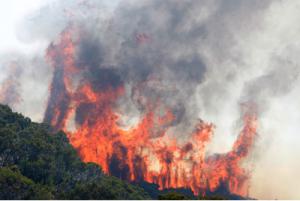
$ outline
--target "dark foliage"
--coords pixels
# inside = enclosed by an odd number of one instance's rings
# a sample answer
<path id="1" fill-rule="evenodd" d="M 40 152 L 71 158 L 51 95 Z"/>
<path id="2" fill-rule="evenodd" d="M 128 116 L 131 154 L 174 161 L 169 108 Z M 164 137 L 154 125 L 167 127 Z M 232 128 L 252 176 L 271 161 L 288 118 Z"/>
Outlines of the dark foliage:
<path id="1" fill-rule="evenodd" d="M 156 199 L 161 199 L 160 196 L 168 195 L 170 193 L 174 193 L 174 192 L 184 196 L 185 198 L 192 199 L 196 199 L 196 198 L 191 190 L 186 188 L 174 188 L 159 190 L 159 186 L 156 184 L 150 183 L 143 181 L 136 183 L 138 185 L 142 187 L 151 197 L 151 198 Z"/>
<path id="2" fill-rule="evenodd" d="M 176 192 L 169 192 L 158 196 L 158 199 L 161 200 L 190 200 L 191 198 L 186 196 L 183 194 Z"/>
<path id="3" fill-rule="evenodd" d="M 19 171 L 14 168 L 2 167 L 4 168 L 0 168 L 0 198 L 3 199 L 53 199 L 54 197 L 53 195 L 47 187 L 34 183 L 33 181 L 26 177 L 22 175 Z"/>
<path id="4" fill-rule="evenodd" d="M 144 181 L 143 181 L 136 183 L 136 184 L 142 187 L 151 197 L 151 198 L 156 199 L 164 200 L 165 199 L 172 200 L 173 198 L 179 200 L 185 199 L 192 200 L 243 200 L 247 199 L 248 200 L 252 200 L 253 198 L 238 196 L 240 195 L 233 194 L 229 191 L 227 185 L 226 187 L 226 183 L 224 183 L 218 188 L 214 191 L 213 192 L 209 191 L 205 192 L 205 195 L 201 195 L 197 196 L 194 195 L 192 190 L 187 188 L 174 188 L 159 190 L 159 186 L 156 184 L 149 183 Z"/>
<path id="5" fill-rule="evenodd" d="M 213 195 L 209 196 L 201 196 L 197 199 L 202 200 L 232 200 L 229 198 L 224 196 L 216 195 Z"/>
<path id="6" fill-rule="evenodd" d="M 51 133 L 51 127 L 45 124 L 34 123 L 28 118 L 23 117 L 21 114 L 13 113 L 11 109 L 7 106 L 0 105 L 0 186 L 0 199 L 99 199 L 150 199 L 149 195 L 141 188 L 127 183 L 116 178 L 104 175 L 99 166 L 92 163 L 83 163 L 72 146 L 63 132 Z"/>

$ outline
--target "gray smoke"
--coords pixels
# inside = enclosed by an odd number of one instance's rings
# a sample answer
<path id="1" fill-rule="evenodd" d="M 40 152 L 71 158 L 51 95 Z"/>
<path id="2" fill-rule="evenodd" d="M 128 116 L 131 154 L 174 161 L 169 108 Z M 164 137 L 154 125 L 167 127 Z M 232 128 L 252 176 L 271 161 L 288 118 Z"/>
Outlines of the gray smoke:
<path id="1" fill-rule="evenodd" d="M 43 57 L 36 55 L 33 56 L 21 55 L 18 53 L 11 53 L 8 55 L 1 55 L 0 68 L 1 72 L 0 83 L 0 103 L 8 105 L 17 111 L 27 115 L 37 121 L 41 121 L 43 114 L 40 113 L 44 111 L 46 102 L 48 95 L 48 84 L 51 77 L 51 70 L 46 63 Z"/>
<path id="2" fill-rule="evenodd" d="M 2 81 L 0 91 L 0 102 L 4 104 L 8 104 L 13 107 L 14 106 L 18 104 L 21 100 L 20 89 L 20 82 L 19 80 L 22 73 L 22 69 L 16 61 L 13 61 L 8 64 L 7 63 L 6 69 L 3 69 L 3 71 L 6 70 L 6 74 L 7 74 L 6 78 Z"/>
<path id="3" fill-rule="evenodd" d="M 125 115 L 120 124 L 125 126 L 135 123 L 149 103 L 160 102 L 162 106 L 170 108 L 176 115 L 176 119 L 173 124 L 172 132 L 179 133 L 186 132 L 192 129 L 198 118 L 213 122 L 215 116 L 230 104 L 238 112 L 233 112 L 234 118 L 239 119 L 238 109 L 240 103 L 251 102 L 256 104 L 260 113 L 268 108 L 268 102 L 275 97 L 279 97 L 289 92 L 298 76 L 297 64 L 287 61 L 279 55 L 267 55 L 270 62 L 259 66 L 253 63 L 253 53 L 245 47 L 249 47 L 249 43 L 256 35 L 263 31 L 266 23 L 266 13 L 274 1 L 208 1 L 204 0 L 200 1 L 187 0 L 181 1 L 165 0 L 167 1 L 153 0 L 120 2 L 116 1 L 114 6 L 109 3 L 92 0 L 88 1 L 72 1 L 56 1 L 41 9 L 22 25 L 20 38 L 27 41 L 41 40 L 46 41 L 56 41 L 60 33 L 67 27 L 76 27 L 73 31 L 74 38 L 79 37 L 76 54 L 76 65 L 85 70 L 83 74 L 83 80 L 91 80 L 97 84 L 101 73 L 103 69 L 113 75 L 107 83 L 112 84 L 124 83 L 126 87 L 126 95 L 119 100 L 116 110 Z"/>
<path id="4" fill-rule="evenodd" d="M 159 101 L 164 106 L 171 108 L 177 117 L 173 126 L 177 125 L 174 129 L 178 133 L 192 128 L 198 118 L 211 121 L 229 104 L 238 111 L 239 104 L 250 101 L 256 103 L 260 112 L 267 109 L 268 102 L 275 97 L 279 97 L 289 92 L 298 76 L 297 64 L 289 61 L 278 54 L 268 53 L 267 57 L 268 63 L 254 63 L 253 49 L 257 47 L 251 47 L 251 40 L 255 42 L 254 37 L 258 37 L 260 32 L 264 32 L 268 10 L 277 1 L 208 1 L 204 0 L 200 1 L 187 0 L 181 1 L 165 0 L 167 1 L 153 0 L 137 1 L 115 2 L 113 6 L 109 3 L 92 0 L 88 1 L 72 1 L 56 1 L 41 9 L 21 26 L 19 33 L 21 40 L 32 41 L 38 40 L 47 41 L 55 41 L 63 30 L 69 26 L 76 27 L 73 32 L 81 39 L 77 45 L 76 65 L 83 69 L 87 69 L 82 76 L 88 80 L 98 80 L 98 69 L 109 69 L 113 74 L 117 74 L 117 79 L 126 85 L 126 95 L 120 99 L 116 110 L 123 114 L 127 114 L 122 124 L 126 125 L 126 121 L 131 122 L 139 117 L 148 103 Z M 239 119 L 238 112 L 233 112 L 234 118 Z"/>

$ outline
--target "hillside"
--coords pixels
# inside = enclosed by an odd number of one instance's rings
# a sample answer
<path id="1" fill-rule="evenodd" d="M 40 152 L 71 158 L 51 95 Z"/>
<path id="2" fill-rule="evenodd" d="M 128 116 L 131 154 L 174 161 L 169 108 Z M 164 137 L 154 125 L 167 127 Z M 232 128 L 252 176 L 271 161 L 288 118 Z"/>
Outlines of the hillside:
<path id="1" fill-rule="evenodd" d="M 76 152 L 70 144 L 63 132 L 53 133 L 48 125 L 36 123 L 18 113 L 14 113 L 8 106 L 0 105 L 0 199 L 150 199 L 150 196 L 141 188 L 125 182 L 115 177 L 104 175 L 101 169 L 98 165 L 91 163 L 86 164 L 81 161 Z"/>
<path id="2" fill-rule="evenodd" d="M 167 189 L 160 191 L 158 185 L 145 182 L 135 183 L 131 184 L 112 176 L 105 175 L 97 164 L 91 163 L 83 163 L 80 159 L 76 151 L 70 144 L 66 136 L 63 132 L 53 133 L 52 129 L 49 125 L 41 123 L 35 123 L 22 115 L 14 112 L 7 106 L 0 104 L 0 199 L 197 199 L 190 189 Z M 245 199 L 242 197 L 231 194 L 226 189 L 221 187 L 218 191 L 214 192 L 208 193 L 208 197 L 198 197 L 198 199 Z"/>

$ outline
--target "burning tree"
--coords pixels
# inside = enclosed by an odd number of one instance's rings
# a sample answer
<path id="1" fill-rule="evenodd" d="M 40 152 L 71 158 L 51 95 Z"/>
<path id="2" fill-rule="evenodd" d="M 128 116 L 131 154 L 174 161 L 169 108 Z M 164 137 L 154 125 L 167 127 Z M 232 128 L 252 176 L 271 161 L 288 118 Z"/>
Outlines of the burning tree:
<path id="1" fill-rule="evenodd" d="M 159 185 L 160 189 L 171 188 L 190 188 L 196 194 L 203 194 L 214 191 L 225 182 L 230 192 L 246 196 L 249 176 L 246 170 L 240 166 L 241 162 L 249 153 L 256 135 L 257 121 L 255 111 L 249 106 L 243 115 L 244 125 L 230 152 L 222 154 L 206 155 L 206 147 L 213 135 L 214 125 L 201 120 L 191 121 L 195 123 L 191 131 L 180 135 L 188 136 L 187 140 L 177 139 L 171 132 L 179 132 L 174 130 L 187 116 L 183 117 L 185 106 L 181 110 L 176 106 L 181 105 L 175 99 L 175 104 L 168 104 L 169 98 L 165 100 L 162 94 L 167 86 L 168 93 L 173 90 L 177 91 L 176 86 L 164 85 L 164 80 L 158 78 L 151 73 L 128 85 L 128 81 L 119 69 L 107 66 L 99 66 L 92 62 L 91 54 L 96 52 L 87 52 L 88 61 L 78 59 L 85 49 L 86 42 L 83 32 L 76 30 L 73 26 L 69 26 L 61 35 L 59 39 L 48 47 L 47 57 L 54 69 L 53 79 L 50 88 L 50 95 L 44 121 L 49 123 L 57 130 L 61 129 L 65 131 L 71 143 L 77 150 L 81 158 L 86 162 L 94 162 L 101 165 L 105 173 L 114 175 L 127 181 L 145 181 Z M 122 102 L 122 98 L 127 97 L 129 87 L 130 98 L 136 105 L 140 112 L 140 118 L 132 125 L 125 127 L 120 123 L 124 114 L 118 113 L 118 106 L 127 102 Z M 137 42 L 138 47 L 148 41 L 143 36 L 143 43 Z M 90 50 L 97 51 L 93 45 L 89 44 Z"/>

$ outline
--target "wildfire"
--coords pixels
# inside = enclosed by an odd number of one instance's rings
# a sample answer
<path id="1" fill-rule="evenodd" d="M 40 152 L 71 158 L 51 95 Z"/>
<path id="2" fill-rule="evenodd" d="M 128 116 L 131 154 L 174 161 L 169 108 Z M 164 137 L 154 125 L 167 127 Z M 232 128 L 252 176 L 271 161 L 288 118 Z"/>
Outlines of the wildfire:
<path id="1" fill-rule="evenodd" d="M 192 189 L 195 194 L 204 193 L 208 191 L 215 191 L 223 182 L 227 182 L 230 192 L 242 195 L 246 195 L 248 174 L 240 165 L 241 160 L 247 156 L 256 136 L 256 117 L 254 113 L 245 112 L 244 119 L 244 126 L 230 152 L 224 154 L 206 155 L 206 145 L 210 142 L 214 128 L 212 124 L 199 121 L 190 135 L 191 139 L 186 142 L 180 142 L 169 135 L 172 124 L 177 118 L 170 108 L 159 101 L 146 101 L 144 112 L 138 123 L 128 129 L 122 128 L 118 123 L 120 116 L 115 110 L 117 100 L 124 95 L 125 90 L 123 81 L 112 81 L 108 78 L 114 74 L 110 69 L 99 69 L 99 79 L 95 88 L 95 83 L 83 78 L 76 87 L 72 78 L 78 74 L 84 73 L 85 69 L 77 67 L 74 59 L 76 52 L 76 42 L 72 37 L 71 32 L 66 29 L 58 42 L 49 46 L 47 56 L 54 68 L 54 75 L 50 90 L 50 97 L 44 120 L 51 123 L 57 129 L 61 129 L 65 131 L 72 145 L 77 149 L 80 156 L 85 162 L 94 162 L 100 165 L 105 173 L 110 174 L 129 181 L 145 181 L 158 184 L 160 189 L 185 187 Z M 69 129 L 67 124 L 75 120 L 75 128 Z M 137 38 L 143 42 L 147 37 L 143 35 Z"/>

